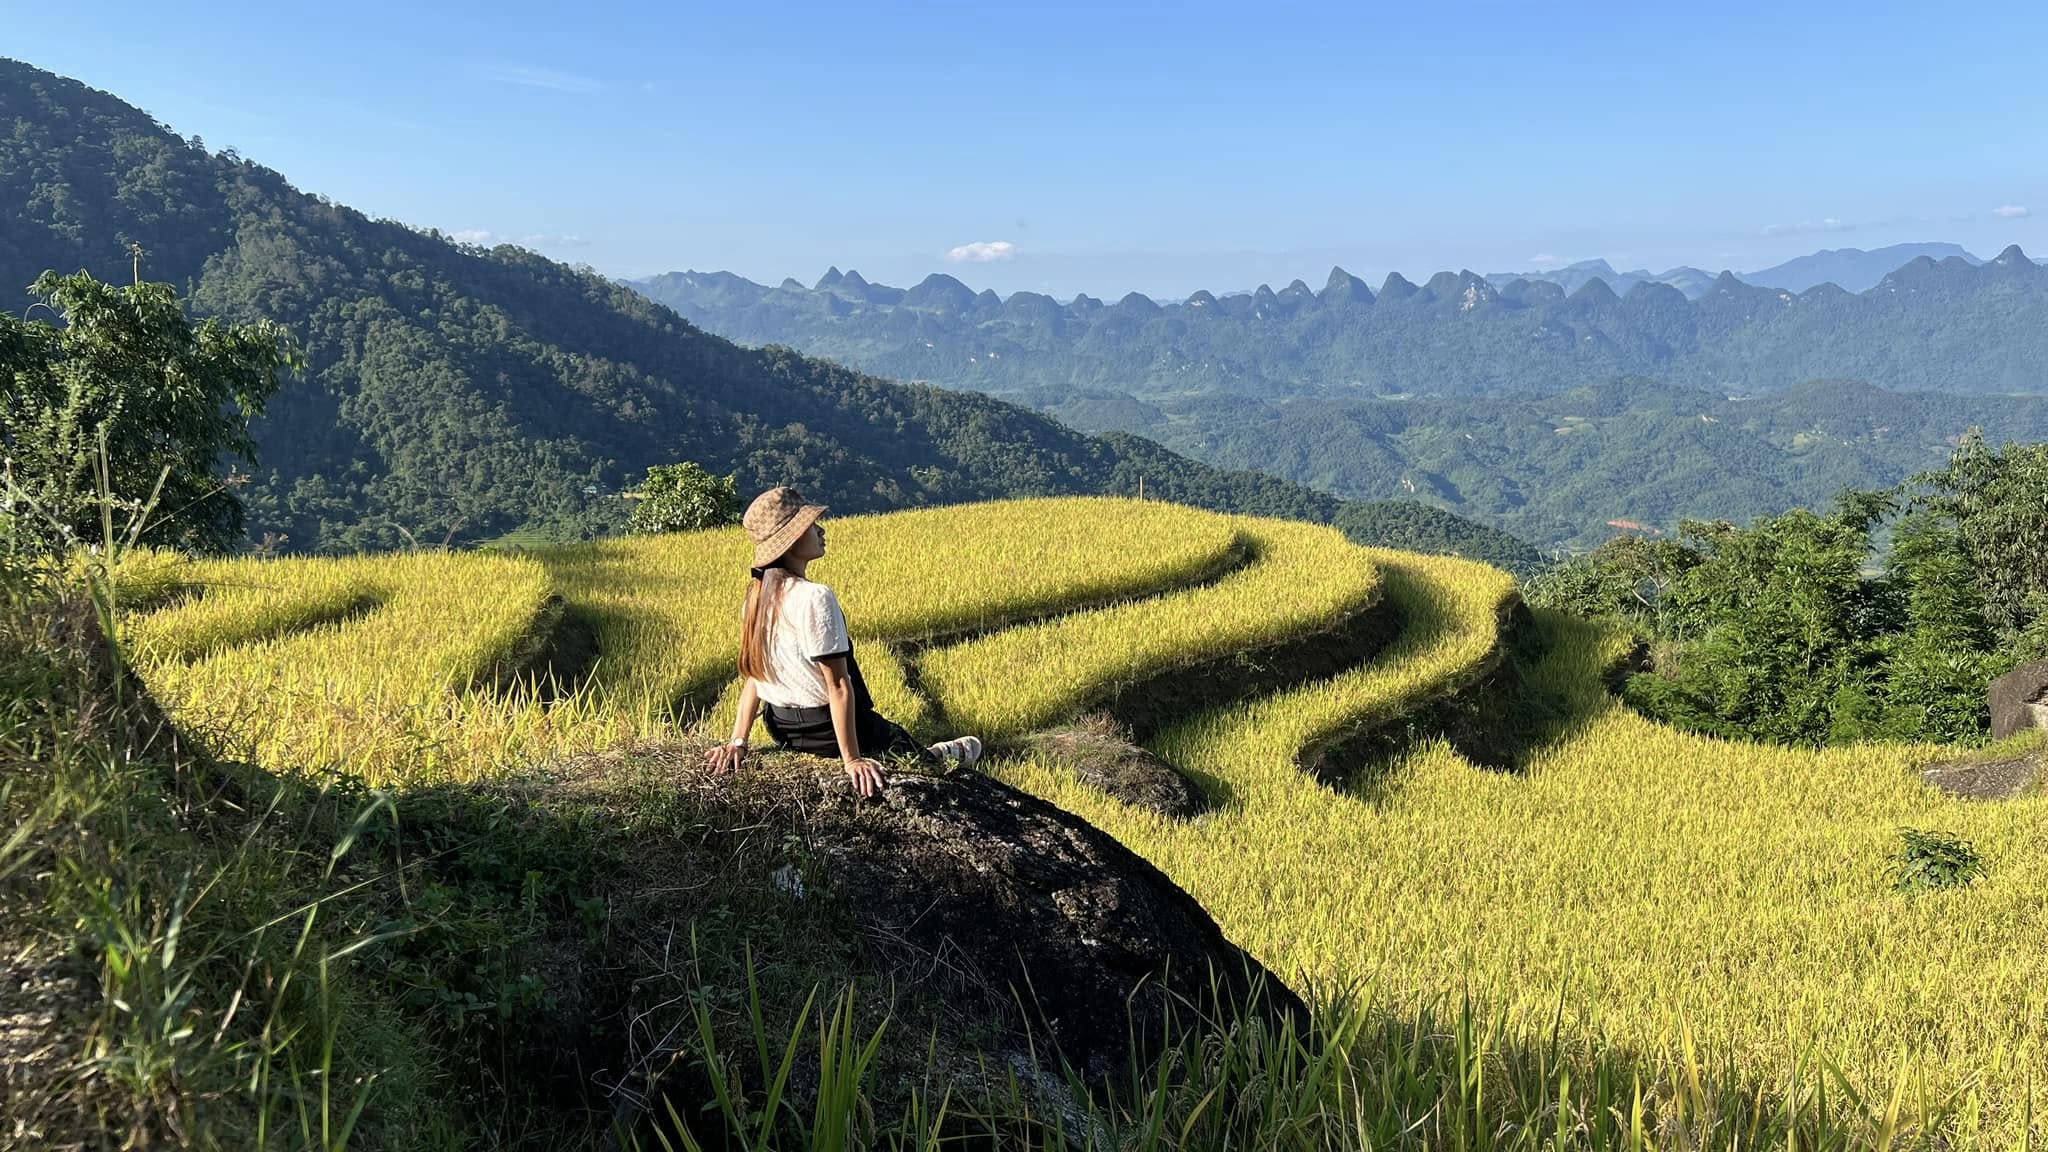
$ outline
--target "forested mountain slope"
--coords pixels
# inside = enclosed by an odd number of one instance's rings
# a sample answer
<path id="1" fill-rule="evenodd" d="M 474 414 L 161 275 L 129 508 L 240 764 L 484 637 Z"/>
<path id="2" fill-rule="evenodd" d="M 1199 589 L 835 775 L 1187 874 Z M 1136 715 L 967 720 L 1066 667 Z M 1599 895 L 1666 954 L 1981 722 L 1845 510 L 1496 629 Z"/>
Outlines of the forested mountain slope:
<path id="1" fill-rule="evenodd" d="M 203 313 L 281 321 L 304 345 L 308 370 L 275 398 L 256 428 L 262 463 L 245 492 L 252 535 L 284 535 L 293 549 L 342 549 L 485 539 L 522 527 L 568 536 L 616 528 L 625 518 L 618 492 L 650 465 L 686 459 L 739 474 L 744 490 L 789 482 L 847 512 L 1002 496 L 1136 491 L 1218 508 L 1329 520 L 1338 510 L 1334 498 L 1265 476 L 1217 472 L 1132 436 L 1086 437 L 1029 410 L 978 395 L 896 384 L 781 349 L 750 350 L 706 333 L 628 288 L 511 246 L 482 250 L 297 191 L 277 172 L 181 138 L 120 99 L 18 62 L 0 60 L 0 304 L 26 307 L 25 286 L 43 269 L 84 270 L 120 283 L 135 273 L 177 284 Z M 1528 549 L 1475 526 L 1462 526 L 1491 548 Z"/>
<path id="2" fill-rule="evenodd" d="M 1218 467 L 1253 467 L 1352 499 L 1425 499 L 1547 547 L 1590 547 L 1614 532 L 1609 521 L 1624 520 L 1669 529 L 1684 517 L 1743 521 L 1796 506 L 1819 507 L 1844 488 L 1879 489 L 1945 464 L 1965 431 L 1980 427 L 1992 443 L 2048 440 L 2048 396 L 1972 396 L 1892 392 L 1852 381 L 1815 381 L 1741 398 L 1639 378 L 1622 378 L 1554 393 L 1405 399 L 1305 397 L 1274 399 L 1218 394 L 1134 397 L 1101 390 L 1045 389 L 1021 397 L 1078 429 L 1135 429 Z"/>

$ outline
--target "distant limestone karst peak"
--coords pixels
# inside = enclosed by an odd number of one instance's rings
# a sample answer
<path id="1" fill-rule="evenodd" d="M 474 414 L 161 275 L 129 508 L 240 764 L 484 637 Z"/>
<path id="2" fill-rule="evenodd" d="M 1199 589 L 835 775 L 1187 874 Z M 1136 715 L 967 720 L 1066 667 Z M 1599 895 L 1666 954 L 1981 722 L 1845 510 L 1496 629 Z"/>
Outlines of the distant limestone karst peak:
<path id="1" fill-rule="evenodd" d="M 1339 266 L 1333 266 L 1320 297 L 1325 304 L 1353 303 L 1367 306 L 1375 301 L 1375 295 L 1363 281 L 1353 276 Z"/>

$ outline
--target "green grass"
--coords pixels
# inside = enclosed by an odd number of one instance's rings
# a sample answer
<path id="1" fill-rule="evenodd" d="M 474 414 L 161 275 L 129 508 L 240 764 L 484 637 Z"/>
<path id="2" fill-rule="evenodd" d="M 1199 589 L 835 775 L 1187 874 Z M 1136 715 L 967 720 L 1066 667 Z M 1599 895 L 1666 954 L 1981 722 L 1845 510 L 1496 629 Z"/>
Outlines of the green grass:
<path id="1" fill-rule="evenodd" d="M 21 1076 L 0 1099 L 0 1139 L 23 1148 L 92 1146 L 254 1148 L 436 1145 L 442 1129 L 430 1089 L 441 1058 L 395 1001 L 368 993 L 349 951 L 378 930 L 347 892 L 351 840 L 363 821 L 389 815 L 383 801 L 351 789 L 321 792 L 245 771 L 207 768 L 182 756 L 104 667 L 92 664 L 88 608 L 30 609 L 18 602 L 0 612 L 0 812 L 9 831 L 0 841 L 0 944 L 11 976 L 37 972 L 48 993 L 26 1019 L 49 1012 L 49 1029 L 7 1052 Z M 0 1001 L 26 989 L 11 979 Z"/>
<path id="2" fill-rule="evenodd" d="M 700 1111 L 666 1101 L 656 1130 L 635 1147 L 789 1149 L 988 1147 L 1049 1150 L 1286 1149 L 1349 1152 L 1385 1149 L 1588 1150 L 1798 1148 L 1824 1152 L 1947 1147 L 1937 1132 L 1967 1131 L 1970 1120 L 1949 1101 L 1903 1096 L 1864 1098 L 1819 1053 L 1808 1053 L 1777 1083 L 1752 1086 L 1732 1066 L 1713 1064 L 1689 1049 L 1654 1072 L 1601 1047 L 1587 1047 L 1557 1031 L 1531 1045 L 1502 1017 L 1488 1014 L 1467 997 L 1404 1006 L 1365 986 L 1319 1002 L 1310 1027 L 1262 1018 L 1252 1001 L 1181 1004 L 1156 1037 L 1158 1058 L 1101 1084 L 1069 1074 L 1049 1085 L 980 1070 L 995 1091 L 960 1091 L 934 1066 L 906 1093 L 877 1098 L 871 1068 L 890 1026 L 858 1027 L 850 988 L 831 996 L 815 987 L 789 1031 L 767 1025 L 758 996 L 751 998 L 744 1055 L 722 1046 L 707 1013 L 699 1010 L 694 1058 L 713 1070 L 714 1100 Z M 789 1106 L 791 1071 L 817 1068 L 818 1084 L 810 1109 Z"/>

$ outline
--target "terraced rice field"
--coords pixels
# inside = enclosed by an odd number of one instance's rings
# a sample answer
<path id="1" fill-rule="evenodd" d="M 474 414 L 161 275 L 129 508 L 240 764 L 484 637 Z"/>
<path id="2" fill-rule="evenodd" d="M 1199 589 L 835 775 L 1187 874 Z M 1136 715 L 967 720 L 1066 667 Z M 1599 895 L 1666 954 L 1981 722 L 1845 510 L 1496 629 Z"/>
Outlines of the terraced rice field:
<path id="1" fill-rule="evenodd" d="M 1558 1036 L 1624 1056 L 1653 1097 L 1703 1063 L 1768 1109 L 1794 1071 L 1836 1065 L 1876 1113 L 1958 1104 L 1946 1141 L 2006 1146 L 2023 1138 L 2037 1086 L 2047 1081 L 2048 799 L 1971 803 L 1935 793 L 1911 771 L 1938 751 L 1889 745 L 1815 752 L 1719 742 L 1659 727 L 1610 701 L 1599 682 L 1620 641 L 1590 626 L 1539 615 L 1523 672 L 1530 693 L 1558 704 L 1561 720 L 1512 772 L 1481 771 L 1441 740 L 1389 744 L 1360 760 L 1348 736 L 1389 727 L 1448 693 L 1494 692 L 1513 585 L 1501 572 L 1461 561 L 1353 548 L 1323 529 L 1116 501 L 1042 501 L 830 522 L 831 554 L 813 573 L 841 590 L 883 707 L 930 726 L 963 721 L 1007 738 L 1259 646 L 1298 644 L 1371 613 L 1399 629 L 1391 642 L 1329 675 L 1174 716 L 1146 739 L 1217 801 L 1208 814 L 1183 822 L 1125 805 L 1078 781 L 1061 762 L 1021 751 L 993 758 L 990 771 L 1099 823 L 1199 897 L 1231 936 L 1284 976 L 1320 987 L 1369 981 L 1382 997 L 1420 1006 L 1470 994 L 1538 1052 Z M 729 678 L 746 550 L 736 532 L 614 543 L 530 557 L 412 556 L 343 561 L 233 562 L 193 570 L 210 585 L 198 598 L 137 619 L 128 635 L 151 684 L 185 719 L 277 766 L 356 771 L 389 781 L 485 774 L 549 755 L 667 731 Z M 1911 899 L 1891 891 L 1882 872 L 1902 826 L 1955 832 L 1977 843 L 1990 875 L 1972 888 Z M 597 642 L 597 665 L 556 697 L 503 683 L 528 630 L 558 616 L 584 621 Z M 1301 768 L 1326 751 L 1334 789 Z"/>

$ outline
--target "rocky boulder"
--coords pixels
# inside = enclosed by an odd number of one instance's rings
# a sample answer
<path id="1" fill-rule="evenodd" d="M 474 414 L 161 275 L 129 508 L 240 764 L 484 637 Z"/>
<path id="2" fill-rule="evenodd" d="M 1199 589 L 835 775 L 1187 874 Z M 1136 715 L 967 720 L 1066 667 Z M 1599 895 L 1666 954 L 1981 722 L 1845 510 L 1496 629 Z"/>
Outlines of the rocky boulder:
<path id="1" fill-rule="evenodd" d="M 1989 697 L 1993 737 L 2001 739 L 2032 729 L 2048 729 L 2048 661 L 2038 661 L 2021 666 L 1990 684 Z"/>
<path id="2" fill-rule="evenodd" d="M 845 818 L 820 845 L 833 862 L 831 884 L 870 927 L 936 957 L 951 956 L 972 984 L 1010 991 L 1024 1002 L 1036 1035 L 1055 1041 L 1064 1058 L 1093 1079 L 1126 1067 L 1132 1034 L 1158 1036 L 1173 997 L 1190 1006 L 1207 1002 L 1212 974 L 1239 999 L 1256 980 L 1297 1011 L 1299 1003 L 1252 958 L 1230 942 L 1199 904 L 1156 868 L 1081 819 L 978 773 L 900 779 L 874 803 L 845 807 Z"/>
<path id="3" fill-rule="evenodd" d="M 625 837 L 626 866 L 606 887 L 614 918 L 609 966 L 633 988 L 623 1004 L 599 990 L 559 1035 L 582 1034 L 581 1067 L 608 1066 L 600 1081 L 619 1084 L 670 1064 L 673 1055 L 647 1046 L 649 1037 L 689 1036 L 664 1003 L 688 991 L 651 978 L 711 915 L 740 906 L 758 963 L 801 966 L 829 985 L 836 971 L 892 993 L 897 1041 L 919 1051 L 936 1033 L 941 1062 L 968 1069 L 993 1056 L 997 1067 L 1057 1081 L 1060 1060 L 1091 1079 L 1110 1078 L 1150 1053 L 1132 1050 L 1133 1038 L 1158 1037 L 1171 1012 L 1183 1025 L 1214 1006 L 1216 988 L 1234 1005 L 1259 991 L 1256 1012 L 1267 1020 L 1308 1021 L 1301 1000 L 1224 935 L 1204 909 L 1157 868 L 1080 818 L 974 770 L 929 776 L 897 773 L 879 796 L 865 800 L 853 794 L 835 762 L 794 755 L 759 756 L 731 776 L 714 776 L 701 769 L 702 744 L 688 741 L 592 757 L 555 774 L 546 804 L 592 803 L 640 826 Z M 646 813 L 665 805 L 673 834 L 646 825 Z"/>

